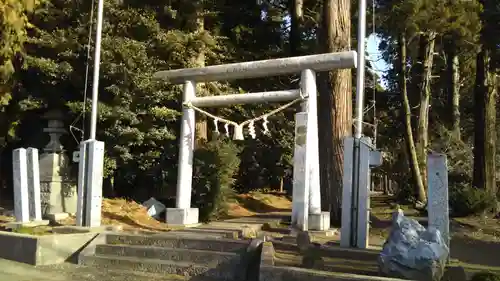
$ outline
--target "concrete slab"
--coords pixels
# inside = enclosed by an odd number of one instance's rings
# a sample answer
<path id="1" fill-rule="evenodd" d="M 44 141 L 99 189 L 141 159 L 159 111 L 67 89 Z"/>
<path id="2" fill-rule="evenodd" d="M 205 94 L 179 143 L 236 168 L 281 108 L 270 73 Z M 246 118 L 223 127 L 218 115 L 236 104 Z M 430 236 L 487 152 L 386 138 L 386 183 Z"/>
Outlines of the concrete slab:
<path id="1" fill-rule="evenodd" d="M 65 234 L 58 234 L 38 236 L 5 232 L 1 232 L 0 235 L 0 258 L 35 265 L 47 265 L 61 263 L 70 260 L 90 241 L 97 235 L 94 233 Z"/>
<path id="2" fill-rule="evenodd" d="M 119 232 L 123 230 L 123 227 L 118 225 L 114 226 L 104 225 L 102 226 L 93 227 L 75 226 L 63 226 L 53 227 L 52 230 L 55 233 L 61 234 L 82 233 L 90 233 L 88 232 L 98 233 L 108 231 L 115 232 Z"/>
<path id="3" fill-rule="evenodd" d="M 39 221 L 19 222 L 10 222 L 6 224 L 6 229 L 17 230 L 21 228 L 33 228 L 41 226 L 45 226 L 49 225 L 50 222 L 47 220 L 39 220 Z"/>

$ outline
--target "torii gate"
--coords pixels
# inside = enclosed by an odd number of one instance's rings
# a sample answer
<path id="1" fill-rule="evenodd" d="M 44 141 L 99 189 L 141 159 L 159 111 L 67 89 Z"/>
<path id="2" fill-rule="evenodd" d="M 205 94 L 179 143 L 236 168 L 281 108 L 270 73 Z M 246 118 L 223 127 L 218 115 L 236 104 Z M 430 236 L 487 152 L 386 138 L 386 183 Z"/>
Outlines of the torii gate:
<path id="1" fill-rule="evenodd" d="M 205 67 L 163 71 L 156 73 L 153 77 L 179 84 L 184 83 L 184 103 L 179 151 L 179 164 L 177 188 L 176 208 L 167 209 L 167 223 L 175 225 L 192 225 L 198 223 L 198 209 L 191 208 L 192 164 L 195 135 L 195 110 L 203 112 L 200 107 L 228 106 L 238 104 L 293 101 L 299 99 L 302 103 L 302 112 L 297 113 L 295 117 L 295 146 L 293 162 L 294 167 L 292 225 L 301 230 L 313 229 L 318 230 L 325 230 L 330 228 L 330 217 L 328 212 L 321 212 L 321 201 L 319 177 L 317 99 L 316 72 L 356 67 L 357 54 L 354 50 L 345 52 L 275 59 L 211 66 Z M 196 97 L 196 82 L 225 81 L 246 78 L 252 78 L 274 76 L 301 73 L 300 89 L 280 91 L 239 94 L 231 94 L 216 96 Z M 235 137 L 239 140 L 242 136 L 242 126 L 235 123 Z"/>

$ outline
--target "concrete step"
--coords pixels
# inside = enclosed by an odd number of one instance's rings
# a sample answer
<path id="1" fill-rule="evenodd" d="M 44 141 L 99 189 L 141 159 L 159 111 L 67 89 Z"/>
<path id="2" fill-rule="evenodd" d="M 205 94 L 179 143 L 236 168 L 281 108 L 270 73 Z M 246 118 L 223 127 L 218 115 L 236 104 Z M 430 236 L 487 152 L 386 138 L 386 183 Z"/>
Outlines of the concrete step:
<path id="1" fill-rule="evenodd" d="M 187 228 L 180 231 L 173 231 L 175 232 L 190 233 L 199 234 L 206 235 L 204 234 L 215 235 L 219 235 L 225 238 L 236 239 L 238 239 L 241 235 L 242 230 L 226 229 L 222 229 L 202 228 Z"/>
<path id="2" fill-rule="evenodd" d="M 236 253 L 229 253 L 203 250 L 183 249 L 178 248 L 176 249 L 160 247 L 125 245 L 97 245 L 95 255 L 116 256 L 120 256 L 153 259 L 187 262 L 206 265 L 215 266 L 220 264 L 231 263 L 237 267 L 240 263 L 240 255 Z"/>
<path id="3" fill-rule="evenodd" d="M 203 236 L 192 237 L 169 235 L 156 235 L 152 236 L 117 234 L 106 234 L 106 244 L 119 245 L 126 245 L 151 246 L 180 249 L 187 249 L 204 250 L 220 252 L 244 252 L 249 244 L 249 241 L 223 238 L 200 238 Z"/>
<path id="4" fill-rule="evenodd" d="M 184 230 L 178 230 L 180 231 L 175 231 L 163 232 L 154 234 L 154 236 L 159 236 L 176 237 L 197 238 L 211 238 L 215 239 L 220 238 L 226 238 L 226 235 L 222 233 L 207 232 L 205 233 L 195 232 Z M 140 234 L 134 234 L 137 235 L 142 235 Z"/>
<path id="5" fill-rule="evenodd" d="M 82 265 L 115 270 L 123 270 L 147 272 L 151 273 L 170 274 L 185 276 L 191 280 L 205 280 L 207 278 L 225 281 L 236 280 L 239 268 L 230 264 L 221 264 L 216 267 L 212 267 L 185 262 L 158 260 L 142 258 L 121 257 L 98 255 L 86 256 L 81 260 Z"/>

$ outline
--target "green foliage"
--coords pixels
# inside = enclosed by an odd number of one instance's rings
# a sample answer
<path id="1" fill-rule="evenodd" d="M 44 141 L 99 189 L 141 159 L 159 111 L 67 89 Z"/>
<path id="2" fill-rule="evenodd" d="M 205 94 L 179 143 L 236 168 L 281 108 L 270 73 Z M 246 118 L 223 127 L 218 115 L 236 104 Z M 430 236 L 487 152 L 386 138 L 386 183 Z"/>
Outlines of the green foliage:
<path id="1" fill-rule="evenodd" d="M 470 280 L 471 281 L 500 281 L 500 275 L 497 274 L 492 272 L 478 272 L 480 273 L 475 273 Z"/>
<path id="2" fill-rule="evenodd" d="M 30 26 L 28 19 L 28 13 L 32 12 L 35 7 L 39 4 L 39 1 L 31 0 L 0 0 L 0 36 L 1 40 L 0 55 L 0 106 L 6 105 L 10 98 L 10 88 L 12 84 L 11 76 L 15 70 L 14 60 L 15 61 L 18 55 L 22 54 L 25 41 L 27 37 L 27 30 Z"/>
<path id="3" fill-rule="evenodd" d="M 235 175 L 237 174 L 240 164 L 239 154 L 240 150 L 236 144 L 227 139 L 219 138 L 203 144 L 195 150 L 194 161 L 193 193 L 193 204 L 199 208 L 200 216 L 200 221 L 208 221 L 219 218 L 227 214 L 228 203 L 234 196 L 234 192 L 232 188 L 235 181 Z"/>
<path id="4" fill-rule="evenodd" d="M 496 203 L 496 196 L 492 196 L 489 192 L 485 190 L 472 187 L 470 183 L 466 183 L 454 182 L 450 187 L 449 197 L 449 201 L 451 212 L 453 216 L 462 217 L 472 215 L 479 215 L 491 210 L 495 207 Z"/>
<path id="5" fill-rule="evenodd" d="M 473 151 L 469 144 L 459 138 L 442 124 L 437 124 L 436 123 L 432 140 L 432 151 L 439 151 L 447 155 L 449 176 L 451 184 L 455 181 L 462 182 L 465 180 L 471 180 L 471 178 L 473 167 Z"/>

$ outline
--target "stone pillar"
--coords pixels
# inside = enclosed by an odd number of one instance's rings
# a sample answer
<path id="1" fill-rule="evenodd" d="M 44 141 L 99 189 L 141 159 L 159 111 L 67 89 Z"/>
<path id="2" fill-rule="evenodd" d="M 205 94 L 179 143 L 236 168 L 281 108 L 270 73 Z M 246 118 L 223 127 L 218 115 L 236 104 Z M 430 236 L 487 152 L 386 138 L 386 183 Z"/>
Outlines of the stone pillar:
<path id="1" fill-rule="evenodd" d="M 78 194 L 76 220 L 78 226 L 93 227 L 97 227 L 101 225 L 102 193 L 104 154 L 104 142 L 93 140 L 88 140 L 81 143 L 80 152 L 78 186 Z"/>
<path id="2" fill-rule="evenodd" d="M 34 148 L 29 148 L 25 151 L 27 152 L 28 182 L 29 204 L 29 212 L 30 220 L 35 221 L 42 221 L 41 204 L 40 181 L 39 170 L 39 160 L 38 149 Z"/>
<path id="3" fill-rule="evenodd" d="M 330 212 L 321 212 L 321 190 L 320 183 L 319 160 L 319 147 L 317 104 L 317 93 L 316 76 L 315 71 L 308 69 L 302 71 L 301 76 L 301 82 L 300 89 L 303 95 L 307 97 L 302 104 L 302 111 L 307 113 L 307 141 L 306 148 L 308 157 L 309 185 L 308 230 L 315 230 L 324 231 L 330 229 Z"/>
<path id="4" fill-rule="evenodd" d="M 65 152 L 59 138 L 66 132 L 62 121 L 63 115 L 57 111 L 53 111 L 48 113 L 45 117 L 48 121 L 48 127 L 43 130 L 50 135 L 50 140 L 44 149 L 44 153 L 40 155 L 39 166 L 40 164 L 40 176 L 42 211 L 42 215 L 51 220 L 61 220 L 76 212 L 77 199 L 75 182 L 70 179 L 69 168 L 69 159 Z"/>
<path id="5" fill-rule="evenodd" d="M 317 107 L 317 96 L 316 77 L 315 72 L 307 68 L 306 70 L 302 71 L 300 88 L 303 95 L 307 97 L 302 106 L 302 111 L 307 113 L 307 152 L 310 159 L 308 168 L 310 175 L 309 180 L 310 184 L 309 187 L 309 214 L 321 214 L 321 191 L 320 186 L 319 165 L 318 132 Z"/>
<path id="6" fill-rule="evenodd" d="M 26 149 L 22 148 L 13 150 L 13 172 L 14 194 L 14 211 L 16 222 L 25 223 L 30 221 L 29 214 L 29 206 L 28 181 L 27 162 Z"/>
<path id="7" fill-rule="evenodd" d="M 428 203 L 427 207 L 428 211 L 428 226 L 438 229 L 449 248 L 450 244 L 449 215 L 448 190 L 448 178 L 447 159 L 445 154 L 432 153 L 427 155 L 427 161 Z"/>
<path id="8" fill-rule="evenodd" d="M 193 176 L 193 162 L 195 135 L 195 110 L 189 107 L 184 107 L 183 112 L 181 126 L 181 135 L 179 139 L 179 158 L 177 184 L 176 204 L 176 208 L 167 208 L 166 213 L 166 220 L 169 225 L 182 225 L 186 226 L 198 224 L 199 220 L 199 210 L 196 208 L 191 208 L 192 176 Z M 187 102 L 196 96 L 196 83 L 193 81 L 186 81 L 184 87 L 184 102 Z"/>
<path id="9" fill-rule="evenodd" d="M 292 206 L 292 217 L 291 219 L 292 227 L 298 230 L 304 231 L 308 230 L 309 198 L 310 175 L 307 150 L 306 142 L 307 142 L 307 112 L 300 112 L 295 114 L 295 145 L 293 159 L 293 183 Z"/>

